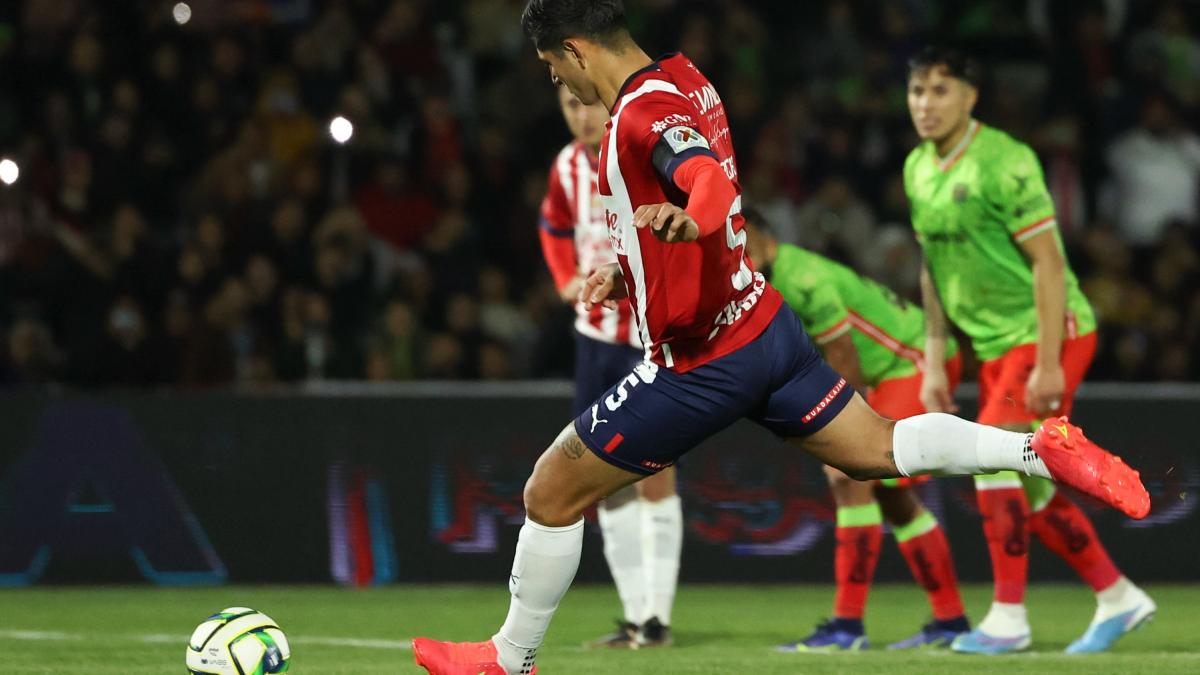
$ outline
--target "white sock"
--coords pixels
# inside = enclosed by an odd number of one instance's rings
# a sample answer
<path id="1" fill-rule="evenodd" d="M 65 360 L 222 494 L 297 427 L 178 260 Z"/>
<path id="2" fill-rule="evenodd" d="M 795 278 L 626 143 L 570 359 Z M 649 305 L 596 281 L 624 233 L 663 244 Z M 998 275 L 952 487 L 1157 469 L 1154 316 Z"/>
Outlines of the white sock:
<path id="1" fill-rule="evenodd" d="M 905 476 L 930 473 L 940 475 L 973 475 L 1004 470 L 1013 470 L 1029 475 L 1051 478 L 1043 462 L 1028 446 L 1030 434 L 1012 432 L 978 424 L 945 413 L 927 413 L 896 422 L 893 437 L 893 456 L 898 469 Z"/>
<path id="2" fill-rule="evenodd" d="M 1134 587 L 1132 583 L 1125 577 L 1122 574 L 1114 583 L 1107 587 L 1096 593 L 1098 604 L 1119 604 L 1124 600 L 1124 596 L 1127 591 Z"/>
<path id="3" fill-rule="evenodd" d="M 980 630 L 994 637 L 1009 638 L 1025 635 L 1030 633 L 1025 606 L 1020 603 L 1011 603 L 993 602 L 988 613 L 978 625 Z"/>
<path id="4" fill-rule="evenodd" d="M 646 614 L 646 575 L 643 571 L 642 501 L 635 498 L 615 508 L 609 508 L 602 505 L 598 510 L 598 518 L 603 537 L 605 557 L 623 606 L 625 621 L 640 625 L 650 616 Z"/>
<path id="5" fill-rule="evenodd" d="M 664 626 L 670 626 L 677 585 L 683 536 L 683 523 L 681 500 L 676 494 L 656 502 L 642 501 L 642 531 L 644 540 L 648 545 L 644 547 L 648 608 L 645 613 L 645 620 L 656 616 Z"/>
<path id="6" fill-rule="evenodd" d="M 509 583 L 511 598 L 509 612 L 503 625 L 493 639 L 497 648 L 499 665 L 510 675 L 526 674 L 531 672 L 538 647 L 542 644 L 547 629 L 561 599 L 573 580 L 581 557 L 584 520 L 565 527 L 548 527 L 535 523 L 527 518 L 520 532 Z"/>

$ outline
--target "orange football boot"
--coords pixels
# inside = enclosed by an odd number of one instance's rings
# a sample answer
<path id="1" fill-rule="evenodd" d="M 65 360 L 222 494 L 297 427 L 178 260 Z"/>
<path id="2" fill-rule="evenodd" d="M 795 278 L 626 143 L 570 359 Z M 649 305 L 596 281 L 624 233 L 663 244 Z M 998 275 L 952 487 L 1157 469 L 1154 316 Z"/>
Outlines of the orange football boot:
<path id="1" fill-rule="evenodd" d="M 437 641 L 426 638 L 413 638 L 412 643 L 416 664 L 425 668 L 432 675 L 507 675 L 505 671 L 498 663 L 497 649 L 491 640 L 480 642 L 449 642 Z M 535 675 L 537 670 L 534 665 L 528 674 Z"/>
<path id="2" fill-rule="evenodd" d="M 1066 417 L 1046 419 L 1032 437 L 1030 447 L 1043 461 L 1055 481 L 1069 485 L 1105 502 L 1135 519 L 1143 519 L 1150 512 L 1150 496 L 1140 480 L 1140 474 L 1117 457 L 1087 439 L 1080 428 L 1070 423 Z"/>

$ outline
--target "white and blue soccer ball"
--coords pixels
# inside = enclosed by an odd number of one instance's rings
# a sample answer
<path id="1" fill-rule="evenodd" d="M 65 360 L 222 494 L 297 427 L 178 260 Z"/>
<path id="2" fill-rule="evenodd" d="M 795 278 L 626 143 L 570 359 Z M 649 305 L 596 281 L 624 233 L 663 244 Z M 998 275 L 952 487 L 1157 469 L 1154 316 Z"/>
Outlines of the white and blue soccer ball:
<path id="1" fill-rule="evenodd" d="M 197 627 L 190 638 L 186 658 L 187 671 L 192 675 L 262 675 L 287 672 L 290 664 L 290 647 L 285 635 L 270 616 L 244 606 L 224 609 L 208 618 Z"/>

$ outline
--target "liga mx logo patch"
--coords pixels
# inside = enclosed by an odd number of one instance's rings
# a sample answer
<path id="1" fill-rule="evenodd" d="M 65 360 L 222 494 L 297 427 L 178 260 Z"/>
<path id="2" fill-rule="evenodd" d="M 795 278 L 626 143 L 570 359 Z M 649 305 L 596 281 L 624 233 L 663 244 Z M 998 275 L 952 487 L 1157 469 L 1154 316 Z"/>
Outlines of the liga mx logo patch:
<path id="1" fill-rule="evenodd" d="M 676 155 L 687 149 L 692 148 L 700 148 L 709 149 L 709 145 L 707 140 L 703 135 L 693 128 L 684 126 L 678 126 L 667 130 L 663 137 Z"/>

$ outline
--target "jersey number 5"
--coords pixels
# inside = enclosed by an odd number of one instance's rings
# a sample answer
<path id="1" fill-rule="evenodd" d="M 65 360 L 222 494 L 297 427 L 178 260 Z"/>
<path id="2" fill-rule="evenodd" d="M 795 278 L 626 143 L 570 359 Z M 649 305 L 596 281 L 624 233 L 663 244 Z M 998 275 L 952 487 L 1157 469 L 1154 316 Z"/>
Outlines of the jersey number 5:
<path id="1" fill-rule="evenodd" d="M 727 245 L 737 256 L 739 267 L 738 271 L 731 276 L 731 282 L 735 290 L 741 291 L 748 287 L 753 280 L 753 274 L 746 264 L 744 249 L 747 239 L 747 233 L 743 230 L 735 232 L 733 225 L 734 216 L 740 213 L 740 195 L 735 201 L 726 220 L 726 233 Z"/>

